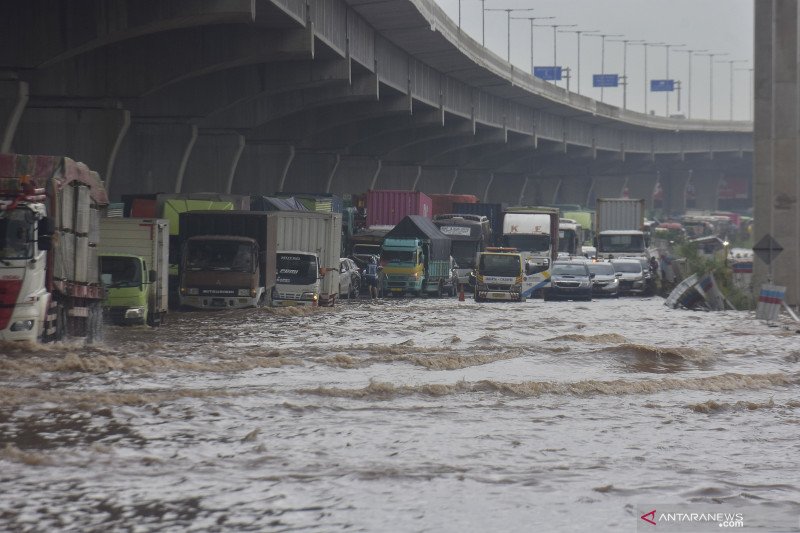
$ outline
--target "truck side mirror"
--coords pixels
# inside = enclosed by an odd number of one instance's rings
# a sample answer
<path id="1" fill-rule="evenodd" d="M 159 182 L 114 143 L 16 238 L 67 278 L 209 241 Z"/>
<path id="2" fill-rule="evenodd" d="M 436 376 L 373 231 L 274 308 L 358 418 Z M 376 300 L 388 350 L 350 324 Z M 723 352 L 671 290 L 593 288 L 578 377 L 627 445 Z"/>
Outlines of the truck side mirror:
<path id="1" fill-rule="evenodd" d="M 148 280 L 151 284 L 152 283 L 156 282 L 157 278 L 157 272 L 154 270 L 149 270 L 148 273 Z"/>
<path id="2" fill-rule="evenodd" d="M 47 251 L 51 250 L 52 246 L 52 236 L 48 234 L 44 235 L 39 235 L 37 244 L 40 251 Z"/>
<path id="3" fill-rule="evenodd" d="M 48 217 L 44 217 L 38 221 L 38 232 L 39 236 L 51 236 L 54 232 L 54 227 L 53 220 Z"/>

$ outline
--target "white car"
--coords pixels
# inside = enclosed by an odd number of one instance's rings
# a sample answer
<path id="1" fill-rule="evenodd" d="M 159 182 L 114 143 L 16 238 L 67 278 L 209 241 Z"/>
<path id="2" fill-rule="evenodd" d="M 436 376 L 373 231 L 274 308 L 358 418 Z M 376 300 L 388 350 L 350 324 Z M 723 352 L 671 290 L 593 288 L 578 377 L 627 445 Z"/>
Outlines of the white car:
<path id="1" fill-rule="evenodd" d="M 360 270 L 354 261 L 349 258 L 340 258 L 339 296 L 345 296 L 349 299 L 358 298 L 360 293 L 361 279 L 361 274 Z"/>
<path id="2" fill-rule="evenodd" d="M 619 278 L 619 293 L 641 294 L 645 293 L 647 289 L 645 274 L 642 263 L 638 258 L 621 258 L 609 260 L 616 272 L 622 274 Z"/>

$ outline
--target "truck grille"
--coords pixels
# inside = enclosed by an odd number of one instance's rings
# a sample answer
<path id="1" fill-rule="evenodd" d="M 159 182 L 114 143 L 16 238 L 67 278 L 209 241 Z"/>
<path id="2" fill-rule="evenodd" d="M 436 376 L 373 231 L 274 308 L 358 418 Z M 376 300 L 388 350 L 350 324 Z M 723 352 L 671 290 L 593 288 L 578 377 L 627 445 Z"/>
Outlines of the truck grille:
<path id="1" fill-rule="evenodd" d="M 560 281 L 555 283 L 556 287 L 571 288 L 576 288 L 580 286 L 580 282 L 574 281 Z"/>
<path id="2" fill-rule="evenodd" d="M 487 289 L 491 291 L 499 291 L 508 290 L 510 289 L 509 285 L 499 284 L 487 284 Z"/>

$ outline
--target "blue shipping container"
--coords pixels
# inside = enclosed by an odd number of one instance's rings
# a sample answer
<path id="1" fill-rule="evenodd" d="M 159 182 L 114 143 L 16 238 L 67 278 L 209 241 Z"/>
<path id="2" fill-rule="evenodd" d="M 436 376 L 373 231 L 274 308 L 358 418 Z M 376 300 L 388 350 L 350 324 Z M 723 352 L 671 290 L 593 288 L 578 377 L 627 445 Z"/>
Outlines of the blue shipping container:
<path id="1" fill-rule="evenodd" d="M 505 204 L 479 203 L 453 203 L 453 214 L 468 214 L 486 216 L 489 220 L 492 232 L 492 245 L 499 246 L 500 240 L 502 233 L 503 215 L 507 205 Z"/>

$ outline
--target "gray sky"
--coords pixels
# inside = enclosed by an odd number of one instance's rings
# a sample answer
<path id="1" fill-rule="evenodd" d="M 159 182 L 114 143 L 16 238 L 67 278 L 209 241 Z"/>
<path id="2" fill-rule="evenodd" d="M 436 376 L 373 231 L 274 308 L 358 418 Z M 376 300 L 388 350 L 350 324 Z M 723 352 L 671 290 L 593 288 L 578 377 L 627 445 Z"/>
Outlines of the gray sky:
<path id="1" fill-rule="evenodd" d="M 623 43 L 609 42 L 613 39 L 642 40 L 680 45 L 687 49 L 698 49 L 729 54 L 713 58 L 714 118 L 726 120 L 730 117 L 730 60 L 746 60 L 734 65 L 734 69 L 748 69 L 753 67 L 753 0 L 485 0 L 486 8 L 535 8 L 532 12 L 514 12 L 511 17 L 554 16 L 553 20 L 538 20 L 535 24 L 578 24 L 574 27 L 559 30 L 598 30 L 603 33 L 624 35 L 624 37 L 607 37 L 605 48 L 605 73 L 623 74 Z M 644 111 L 644 46 L 629 43 L 627 69 L 629 82 L 627 100 L 629 109 Z M 592 74 L 601 73 L 601 38 L 581 36 L 581 94 L 600 99 L 600 89 L 592 88 Z M 709 118 L 709 57 L 695 55 L 693 60 L 691 114 L 693 118 Z M 530 21 L 511 19 L 511 62 L 521 68 L 530 69 Z M 486 11 L 486 46 L 503 58 L 507 52 L 506 12 Z M 733 119 L 747 121 L 750 117 L 750 73 L 745 70 L 734 70 Z M 557 61 L 560 66 L 572 68 L 571 91 L 577 91 L 577 36 L 573 33 L 557 33 Z M 687 114 L 688 92 L 688 55 L 675 48 L 670 51 L 670 78 L 682 81 L 681 113 Z M 536 66 L 553 65 L 553 28 L 537 26 L 534 37 L 534 57 Z M 481 0 L 461 0 L 462 28 L 476 40 L 481 41 Z M 648 47 L 648 79 L 666 79 L 666 55 L 664 46 Z M 649 92 L 647 107 L 660 115 L 665 115 L 666 94 Z M 623 88 L 604 89 L 605 102 L 622 107 Z M 436 0 L 455 22 L 458 18 L 458 0 Z M 670 95 L 670 114 L 677 113 L 677 92 Z"/>

